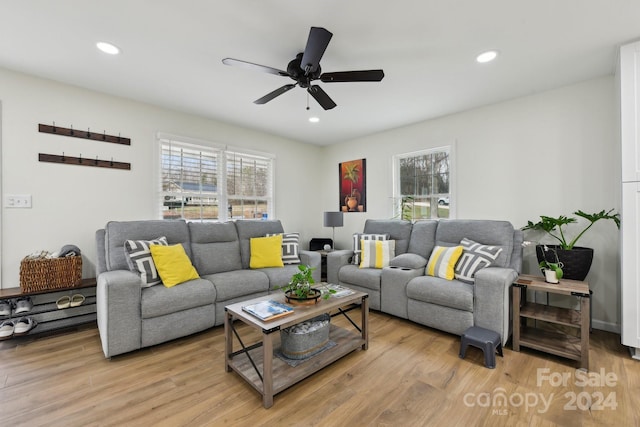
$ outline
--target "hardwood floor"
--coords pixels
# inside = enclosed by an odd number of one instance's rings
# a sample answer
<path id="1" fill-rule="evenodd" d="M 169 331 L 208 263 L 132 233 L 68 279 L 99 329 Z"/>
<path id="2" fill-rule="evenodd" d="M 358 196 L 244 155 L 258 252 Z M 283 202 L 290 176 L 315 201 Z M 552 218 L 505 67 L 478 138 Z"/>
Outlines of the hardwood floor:
<path id="1" fill-rule="evenodd" d="M 640 362 L 632 360 L 616 334 L 593 330 L 591 335 L 590 372 L 576 371 L 576 362 L 525 349 L 513 353 L 509 343 L 495 369 L 484 368 L 482 351 L 469 346 L 465 360 L 458 358 L 460 338 L 377 312 L 370 312 L 370 349 L 356 351 L 274 397 L 274 407 L 264 410 L 260 395 L 235 373 L 227 373 L 224 368 L 224 330 L 219 327 L 188 337 L 107 360 L 103 356 L 96 327 L 61 334 L 39 337 L 26 337 L 0 342 L 0 426 L 38 426 L 42 425 L 83 426 L 113 425 L 206 426 L 226 425 L 241 426 L 446 426 L 451 425 L 474 426 L 640 426 Z M 335 317 L 334 322 L 346 325 L 346 321 Z"/>

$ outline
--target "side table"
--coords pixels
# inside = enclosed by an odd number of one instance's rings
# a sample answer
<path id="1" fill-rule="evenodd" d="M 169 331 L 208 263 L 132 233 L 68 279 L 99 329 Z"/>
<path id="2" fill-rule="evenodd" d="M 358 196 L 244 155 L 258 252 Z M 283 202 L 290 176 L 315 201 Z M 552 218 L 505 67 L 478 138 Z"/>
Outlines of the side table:
<path id="1" fill-rule="evenodd" d="M 541 351 L 579 361 L 580 367 L 588 370 L 589 366 L 590 296 L 589 286 L 587 282 L 572 280 L 562 280 L 557 284 L 546 283 L 542 277 L 530 275 L 520 275 L 513 284 L 513 351 L 520 351 L 520 346 L 528 347 Z M 530 302 L 526 300 L 526 289 L 545 292 L 549 294 L 570 295 L 578 298 L 580 303 L 580 310 L 575 310 Z M 532 319 L 566 327 L 578 329 L 579 337 L 566 333 L 527 325 L 526 319 Z"/>

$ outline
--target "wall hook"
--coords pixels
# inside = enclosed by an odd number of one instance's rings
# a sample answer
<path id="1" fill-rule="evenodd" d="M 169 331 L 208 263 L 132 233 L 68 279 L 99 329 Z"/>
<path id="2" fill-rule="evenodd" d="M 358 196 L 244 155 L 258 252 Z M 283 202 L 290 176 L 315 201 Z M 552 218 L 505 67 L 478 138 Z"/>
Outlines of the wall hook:
<path id="1" fill-rule="evenodd" d="M 103 140 L 106 140 L 106 130 L 103 130 Z"/>
<path id="2" fill-rule="evenodd" d="M 65 162 L 66 160 L 64 152 L 62 154 L 62 162 Z"/>
<path id="3" fill-rule="evenodd" d="M 55 124 L 55 120 L 53 123 L 53 133 L 57 133 L 56 125 Z"/>
<path id="4" fill-rule="evenodd" d="M 90 138 L 91 137 L 90 128 L 88 128 L 87 133 L 87 138 Z"/>
<path id="5" fill-rule="evenodd" d="M 70 135 L 74 136 L 72 135 L 74 135 L 73 125 L 71 125 L 70 130 Z"/>
<path id="6" fill-rule="evenodd" d="M 82 157 L 80 153 L 78 160 L 79 163 L 82 163 Z"/>

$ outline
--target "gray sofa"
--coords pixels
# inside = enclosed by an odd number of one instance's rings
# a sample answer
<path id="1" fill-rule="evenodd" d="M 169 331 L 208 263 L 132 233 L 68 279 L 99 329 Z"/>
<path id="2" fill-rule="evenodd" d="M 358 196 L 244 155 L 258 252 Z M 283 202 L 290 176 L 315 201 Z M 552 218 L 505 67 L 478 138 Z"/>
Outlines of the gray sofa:
<path id="1" fill-rule="evenodd" d="M 354 254 L 353 250 L 337 250 L 327 255 L 327 277 L 329 282 L 343 285 L 368 293 L 371 308 L 454 334 L 461 335 L 468 327 L 479 326 L 498 332 L 504 346 L 510 335 L 510 287 L 521 270 L 523 233 L 505 221 L 479 220 L 447 220 L 443 219 L 412 222 L 399 220 L 367 220 L 362 234 L 387 234 L 390 240 L 395 240 L 395 257 L 390 261 L 389 266 L 381 269 L 367 268 L 362 269 L 350 262 Z M 464 238 L 486 245 L 500 246 L 502 250 L 492 266 L 477 271 L 474 284 L 425 275 L 425 267 L 435 246 L 456 246 Z"/>
<path id="2" fill-rule="evenodd" d="M 225 305 L 268 294 L 276 287 L 286 284 L 297 270 L 297 265 L 286 265 L 282 268 L 250 269 L 250 238 L 285 232 L 279 220 L 264 221 L 246 220 L 223 223 L 198 223 L 179 220 L 145 220 L 141 221 L 110 222 L 96 233 L 97 255 L 97 321 L 104 354 L 109 357 L 139 349 L 198 332 L 223 323 Z M 162 285 L 142 287 L 140 275 L 130 270 L 124 246 L 125 240 L 152 240 L 165 235 L 170 245 L 181 243 L 201 278 L 167 288 Z M 315 267 L 314 279 L 319 282 L 321 257 L 319 253 L 299 250 L 301 263 Z"/>

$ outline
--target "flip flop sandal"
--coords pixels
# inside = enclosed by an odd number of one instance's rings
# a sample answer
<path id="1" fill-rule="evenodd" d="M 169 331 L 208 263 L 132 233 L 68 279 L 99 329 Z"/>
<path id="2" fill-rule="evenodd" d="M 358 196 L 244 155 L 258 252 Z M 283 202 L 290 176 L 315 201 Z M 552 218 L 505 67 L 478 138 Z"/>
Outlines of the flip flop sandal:
<path id="1" fill-rule="evenodd" d="M 28 333 L 37 326 L 37 322 L 30 317 L 22 317 L 15 323 L 14 330 L 14 336 L 19 336 L 24 335 Z"/>
<path id="2" fill-rule="evenodd" d="M 14 333 L 14 325 L 13 321 L 9 320 L 3 321 L 5 322 L 0 323 L 0 340 L 3 340 L 8 339 L 12 337 Z"/>
<path id="3" fill-rule="evenodd" d="M 56 302 L 56 304 L 58 309 L 62 309 L 69 308 L 71 303 L 71 297 L 67 296 L 61 296 Z"/>
<path id="4" fill-rule="evenodd" d="M 30 297 L 22 297 L 18 299 L 17 300 L 15 304 L 15 314 L 17 314 L 29 312 L 33 309 L 33 303 Z"/>
<path id="5" fill-rule="evenodd" d="M 84 303 L 85 299 L 84 295 L 80 294 L 75 294 L 71 296 L 70 306 L 72 307 L 76 307 L 81 305 Z"/>

